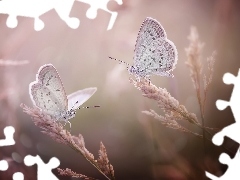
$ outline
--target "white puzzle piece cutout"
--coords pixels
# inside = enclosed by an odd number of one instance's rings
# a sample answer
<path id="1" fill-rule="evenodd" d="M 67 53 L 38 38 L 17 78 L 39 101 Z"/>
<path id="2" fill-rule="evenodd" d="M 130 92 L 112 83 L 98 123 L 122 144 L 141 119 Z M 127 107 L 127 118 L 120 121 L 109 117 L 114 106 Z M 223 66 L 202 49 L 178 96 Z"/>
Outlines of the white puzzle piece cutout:
<path id="1" fill-rule="evenodd" d="M 85 3 L 90 5 L 91 7 L 87 10 L 86 15 L 89 19 L 94 19 L 96 18 L 98 9 L 101 9 L 111 14 L 111 16 L 107 29 L 108 30 L 112 29 L 113 26 L 118 14 L 117 12 L 110 11 L 107 7 L 107 5 L 110 0 L 75 0 L 77 1 Z M 122 0 L 114 0 L 120 5 L 124 4 L 123 3 Z"/>
<path id="2" fill-rule="evenodd" d="M 8 126 L 4 128 L 4 131 L 5 139 L 1 139 L 0 142 L 0 146 L 7 146 L 14 145 L 15 143 L 14 139 L 13 138 L 14 133 L 15 131 L 14 127 L 10 126 Z"/>
<path id="3" fill-rule="evenodd" d="M 0 171 L 4 171 L 8 170 L 9 166 L 7 161 L 5 160 L 1 160 L 0 163 Z M 14 180 L 24 180 L 24 175 L 20 172 L 15 172 L 12 177 L 13 179 Z"/>
<path id="4" fill-rule="evenodd" d="M 239 148 L 234 158 L 232 160 L 229 155 L 225 153 L 222 153 L 219 158 L 219 161 L 223 164 L 227 165 L 228 167 L 227 171 L 221 177 L 217 177 L 207 172 L 206 171 L 206 176 L 211 179 L 214 180 L 222 180 L 239 179 L 240 175 L 239 166 L 240 168 L 240 148 Z"/>
<path id="5" fill-rule="evenodd" d="M 53 9 L 55 9 L 61 19 L 66 22 L 67 25 L 72 28 L 75 29 L 79 26 L 80 22 L 79 19 L 72 17 L 71 19 L 69 16 L 70 12 L 75 1 L 76 0 L 22 0 L 3 0 L 1 1 L 0 2 L 0 14 L 8 14 L 9 16 L 6 23 L 9 28 L 13 28 L 17 27 L 18 23 L 17 16 L 27 17 L 34 18 L 34 28 L 37 32 L 38 31 L 42 30 L 44 27 L 44 22 L 38 18 L 40 16 L 49 11 Z"/>
<path id="6" fill-rule="evenodd" d="M 15 130 L 14 127 L 10 126 L 6 126 L 8 127 L 5 127 L 3 133 L 4 131 L 5 139 L 1 139 L 0 142 L 0 146 L 10 146 L 15 144 L 15 142 L 13 138 Z M 6 171 L 9 167 L 9 165 L 7 161 L 5 160 L 0 160 L 0 171 Z M 13 179 L 14 180 L 24 180 L 24 175 L 20 172 L 15 172 L 12 177 Z"/>
<path id="7" fill-rule="evenodd" d="M 5 160 L 1 160 L 0 163 L 0 171 L 6 171 L 7 170 L 9 166 L 7 161 Z"/>
<path id="8" fill-rule="evenodd" d="M 226 136 L 239 143 L 240 145 L 240 113 L 239 109 L 240 103 L 240 68 L 237 77 L 229 73 L 225 73 L 223 77 L 223 82 L 226 84 L 234 84 L 234 86 L 231 97 L 229 102 L 222 100 L 217 100 L 216 105 L 219 110 L 223 110 L 230 106 L 236 122 L 224 128 L 213 136 L 212 141 L 215 145 L 219 146 L 223 144 L 224 138 Z M 222 153 L 219 158 L 219 161 L 223 164 L 229 165 L 228 166 L 228 168 L 226 172 L 221 177 L 217 177 L 213 175 L 208 172 L 206 172 L 206 176 L 211 179 L 214 180 L 227 180 L 235 178 L 233 179 L 240 179 L 240 173 L 239 169 L 240 165 L 240 148 L 239 148 L 234 158 L 232 160 L 226 153 Z"/>
<path id="9" fill-rule="evenodd" d="M 35 156 L 27 155 L 24 159 L 24 161 L 25 165 L 30 166 L 37 164 L 37 179 L 40 180 L 60 180 L 52 173 L 52 169 L 56 168 L 60 165 L 60 161 L 55 157 L 52 157 L 48 163 L 46 164 L 44 163 L 40 157 L 39 155 Z"/>
<path id="10" fill-rule="evenodd" d="M 12 180 L 24 180 L 24 175 L 20 172 L 16 172 L 14 173 L 12 178 L 14 179 Z"/>
<path id="11" fill-rule="evenodd" d="M 0 14 L 7 14 L 9 15 L 7 19 L 6 24 L 9 28 L 16 28 L 18 24 L 17 16 L 33 18 L 34 20 L 34 30 L 38 31 L 42 30 L 45 26 L 43 21 L 39 17 L 49 11 L 54 9 L 62 20 L 66 22 L 66 23 L 70 28 L 75 29 L 79 27 L 80 21 L 78 18 L 72 17 L 68 17 L 71 11 L 75 0 L 1 0 L 0 3 Z M 90 7 L 86 14 L 86 16 L 90 19 L 96 18 L 98 9 L 101 9 L 111 14 L 111 17 L 108 26 L 107 30 L 112 29 L 114 23 L 117 17 L 118 13 L 111 11 L 107 8 L 107 5 L 110 0 L 76 0 L 77 1 L 85 3 L 90 5 Z M 120 5 L 122 5 L 122 0 L 114 0 Z"/>

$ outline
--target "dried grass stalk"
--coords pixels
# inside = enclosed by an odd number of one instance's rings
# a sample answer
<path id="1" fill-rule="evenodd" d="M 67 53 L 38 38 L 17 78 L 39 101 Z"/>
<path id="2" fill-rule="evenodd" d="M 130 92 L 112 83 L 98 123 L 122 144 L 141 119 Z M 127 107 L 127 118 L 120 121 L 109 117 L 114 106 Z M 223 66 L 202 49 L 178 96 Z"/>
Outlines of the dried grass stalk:
<path id="1" fill-rule="evenodd" d="M 49 136 L 54 140 L 60 143 L 67 145 L 77 152 L 79 153 L 87 160 L 102 174 L 108 179 L 111 180 L 115 179 L 114 174 L 113 166 L 110 164 L 107 155 L 106 150 L 101 141 L 100 145 L 99 156 L 98 160 L 95 160 L 93 154 L 92 154 L 86 149 L 84 139 L 82 135 L 80 133 L 78 137 L 71 135 L 71 133 L 70 132 L 63 128 L 63 125 L 59 123 L 51 117 L 43 112 L 37 108 L 30 108 L 23 104 L 21 104 L 21 108 L 22 107 L 24 112 L 31 116 L 33 123 L 44 131 L 41 132 Z M 70 171 L 67 171 L 65 175 L 69 174 Z M 66 171 L 61 171 L 62 173 Z"/>
<path id="2" fill-rule="evenodd" d="M 113 177 L 114 179 L 114 172 L 113 167 L 109 162 L 109 160 L 107 156 L 107 152 L 105 147 L 101 141 L 100 143 L 100 147 L 98 161 L 97 159 L 98 165 L 103 172 L 108 175 L 110 176 L 108 177 Z"/>
<path id="3" fill-rule="evenodd" d="M 214 70 L 214 67 L 216 55 L 217 54 L 216 51 L 214 51 L 211 56 L 207 58 L 208 69 L 209 73 L 208 78 L 207 77 L 205 74 L 203 78 L 204 90 L 203 106 L 203 114 L 204 112 L 205 106 L 207 94 L 210 84 L 211 84 Z"/>
<path id="4" fill-rule="evenodd" d="M 200 109 L 201 118 L 202 122 L 202 126 L 204 127 L 204 114 L 203 103 L 201 97 L 201 84 L 200 79 L 202 71 L 201 55 L 204 44 L 199 40 L 199 36 L 196 27 L 191 27 L 190 32 L 190 34 L 188 38 L 190 42 L 189 47 L 185 49 L 187 57 L 186 65 L 189 67 L 190 71 L 190 76 L 192 80 L 194 88 L 195 88 L 199 105 Z M 204 148 L 205 146 L 205 133 L 203 129 Z"/>
<path id="5" fill-rule="evenodd" d="M 207 58 L 207 60 L 209 75 L 207 79 L 205 74 L 204 78 L 205 76 L 204 80 L 205 78 L 204 83 L 204 91 L 207 91 L 208 87 L 212 81 L 213 74 L 214 70 L 215 59 L 217 54 L 216 51 L 214 51 L 211 56 Z"/>
<path id="6" fill-rule="evenodd" d="M 202 107 L 200 85 L 200 79 L 202 71 L 201 55 L 204 44 L 199 40 L 199 36 L 196 27 L 191 27 L 191 29 L 190 34 L 188 38 L 190 42 L 190 43 L 189 47 L 185 49 L 187 55 L 187 59 L 186 64 L 189 68 L 190 70 L 190 76 L 193 82 L 194 87 L 197 93 L 197 96 L 199 104 L 201 109 L 201 114 L 202 112 Z"/>
<path id="7" fill-rule="evenodd" d="M 207 59 L 208 65 L 209 75 L 207 80 L 206 75 L 203 76 L 204 90 L 203 99 L 201 96 L 201 86 L 200 88 L 201 83 L 201 79 L 200 79 L 202 71 L 201 54 L 203 48 L 203 44 L 199 39 L 198 33 L 196 27 L 192 27 L 191 29 L 189 38 L 190 44 L 188 48 L 186 48 L 186 51 L 187 59 L 186 63 L 190 70 L 190 76 L 193 82 L 194 87 L 196 91 L 198 101 L 200 109 L 201 118 L 202 122 L 202 128 L 203 134 L 204 148 L 204 150 L 206 145 L 205 140 L 205 132 L 209 133 L 207 134 L 212 134 L 205 129 L 204 130 L 205 126 L 204 113 L 206 98 L 208 89 L 210 84 L 212 80 L 213 73 L 213 69 L 214 65 L 216 52 L 213 52 L 212 56 L 211 57 Z"/>
<path id="8" fill-rule="evenodd" d="M 147 115 L 151 116 L 158 120 L 165 126 L 169 128 L 180 130 L 182 132 L 184 132 L 192 134 L 198 137 L 202 138 L 202 135 L 200 135 L 191 131 L 180 125 L 177 121 L 177 120 L 174 119 L 174 117 L 168 117 L 166 114 L 166 117 L 164 117 L 160 115 L 159 115 L 153 110 L 149 110 L 151 111 L 143 111 L 141 112 Z"/>
<path id="9" fill-rule="evenodd" d="M 190 33 L 189 39 L 190 43 L 189 47 L 186 50 L 187 59 L 186 63 L 190 70 L 190 76 L 193 82 L 194 87 L 196 91 L 198 101 L 200 109 L 201 118 L 202 122 L 202 127 L 205 127 L 204 112 L 206 100 L 207 93 L 209 86 L 212 81 L 214 62 L 215 64 L 215 58 L 216 52 L 213 52 L 212 56 L 208 58 L 207 59 L 209 74 L 208 79 L 205 74 L 203 77 L 203 83 L 204 87 L 203 94 L 203 99 L 201 96 L 201 86 L 200 88 L 201 82 L 201 78 L 200 80 L 202 70 L 201 55 L 202 50 L 204 45 L 203 44 L 199 39 L 199 36 L 196 27 L 192 27 Z M 208 134 L 212 134 L 206 130 L 207 129 L 202 128 L 203 132 L 204 145 L 205 147 L 205 130 Z"/>
<path id="10" fill-rule="evenodd" d="M 88 177 L 82 174 L 78 174 L 78 173 L 72 171 L 71 169 L 67 168 L 65 170 L 60 168 L 57 168 L 58 171 L 60 175 L 64 176 L 68 176 L 76 178 L 80 178 L 84 180 L 97 180 L 97 179 L 90 177 Z"/>
<path id="11" fill-rule="evenodd" d="M 195 114 L 193 113 L 189 113 L 185 107 L 185 106 L 179 104 L 179 102 L 173 97 L 170 94 L 167 90 L 162 88 L 158 88 L 154 85 L 145 79 L 141 79 L 140 81 L 136 81 L 132 79 L 130 79 L 130 81 L 135 87 L 141 91 L 142 91 L 143 95 L 144 96 L 150 99 L 157 101 L 158 107 L 164 111 L 166 120 L 185 120 L 191 123 L 196 125 L 200 125 L 198 120 Z"/>

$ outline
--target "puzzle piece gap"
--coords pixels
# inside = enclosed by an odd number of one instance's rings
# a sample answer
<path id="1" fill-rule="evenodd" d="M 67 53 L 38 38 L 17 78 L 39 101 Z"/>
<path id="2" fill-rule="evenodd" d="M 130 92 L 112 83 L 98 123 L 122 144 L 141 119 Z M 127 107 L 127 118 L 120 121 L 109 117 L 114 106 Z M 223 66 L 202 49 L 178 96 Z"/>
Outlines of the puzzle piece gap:
<path id="1" fill-rule="evenodd" d="M 53 180 L 58 180 L 58 178 L 52 173 L 52 169 L 56 168 L 60 165 L 60 161 L 55 157 L 52 157 L 49 161 L 49 162 L 45 164 L 40 157 L 41 156 L 36 155 L 36 156 L 27 155 L 24 159 L 24 162 L 26 166 L 31 166 L 35 164 L 37 164 L 38 168 L 37 169 L 38 173 L 37 171 L 38 180 L 45 180 L 47 176 L 47 178 Z"/>
<path id="2" fill-rule="evenodd" d="M 215 145 L 219 146 L 223 144 L 224 138 L 222 135 L 217 133 L 217 134 L 213 136 L 212 141 Z"/>
<path id="3" fill-rule="evenodd" d="M 20 172 L 15 172 L 12 177 L 13 179 L 14 180 L 24 180 L 24 175 Z"/>
<path id="4" fill-rule="evenodd" d="M 216 103 L 216 107 L 220 110 L 222 111 L 223 110 L 227 108 L 227 106 L 231 105 L 229 103 L 229 102 L 222 100 L 217 100 Z"/>
<path id="5" fill-rule="evenodd" d="M 2 0 L 0 3 L 0 13 L 9 15 L 7 19 L 6 24 L 9 28 L 16 28 L 18 24 L 17 16 L 33 18 L 34 20 L 34 28 L 37 32 L 41 30 L 45 27 L 44 23 L 39 17 L 53 9 L 56 11 L 59 16 L 69 27 L 73 29 L 77 29 L 80 24 L 80 20 L 75 17 L 69 17 L 71 11 L 75 1 L 87 4 L 91 5 L 90 6 L 86 13 L 87 18 L 92 19 L 96 19 L 97 15 L 98 8 L 107 12 L 111 15 L 107 30 L 112 29 L 114 23 L 117 17 L 117 12 L 112 11 L 108 9 L 108 4 L 110 0 L 60 0 L 62 1 L 56 0 L 21 0 L 23 1 L 15 0 Z M 122 0 L 113 0 L 120 5 L 123 4 Z"/>
<path id="6" fill-rule="evenodd" d="M 0 163 L 0 171 L 6 171 L 7 170 L 9 166 L 8 167 L 8 162 L 5 160 L 1 160 Z"/>
<path id="7" fill-rule="evenodd" d="M 229 73 L 225 73 L 223 77 L 223 82 L 228 85 L 230 84 L 234 84 L 231 97 L 229 102 L 222 100 L 218 100 L 216 101 L 216 105 L 219 110 L 223 110 L 227 108 L 229 105 L 232 111 L 232 112 L 235 119 L 235 123 L 231 124 L 224 128 L 213 136 L 212 141 L 215 145 L 219 146 L 223 144 L 225 136 L 239 143 L 240 144 L 240 113 L 239 109 L 240 101 L 239 102 L 240 96 L 240 68 L 237 77 Z M 234 158 L 231 159 L 229 155 L 225 153 L 222 153 L 219 157 L 219 162 L 228 166 L 227 170 L 221 177 L 217 177 L 207 172 L 205 172 L 206 176 L 211 179 L 214 180 L 223 180 L 236 179 L 240 179 L 240 173 L 239 169 L 240 165 L 240 145 L 239 147 L 239 148 L 234 157 Z"/>
<path id="8" fill-rule="evenodd" d="M 225 73 L 223 77 L 223 82 L 228 85 L 230 84 L 234 84 L 236 77 L 233 75 L 229 73 Z"/>
<path id="9" fill-rule="evenodd" d="M 10 126 L 8 126 L 4 128 L 4 131 L 5 139 L 1 139 L 0 142 L 0 146 L 7 146 L 14 145 L 15 143 L 14 139 L 13 138 L 14 133 L 15 131 L 14 127 Z"/>

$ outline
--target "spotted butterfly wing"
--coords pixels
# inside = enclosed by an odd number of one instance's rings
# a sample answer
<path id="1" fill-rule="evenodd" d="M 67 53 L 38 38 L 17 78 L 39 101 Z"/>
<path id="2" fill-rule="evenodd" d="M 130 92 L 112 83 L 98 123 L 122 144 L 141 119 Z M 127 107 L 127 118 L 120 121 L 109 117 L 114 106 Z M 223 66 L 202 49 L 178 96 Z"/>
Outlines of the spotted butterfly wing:
<path id="1" fill-rule="evenodd" d="M 164 29 L 157 20 L 147 17 L 144 21 L 141 26 L 137 39 L 134 52 L 134 63 L 133 67 L 135 67 L 142 76 L 147 77 L 153 74 L 164 76 L 174 76 L 168 72 L 173 70 L 177 61 L 177 51 L 174 44 L 168 39 L 166 33 Z"/>
<path id="2" fill-rule="evenodd" d="M 40 68 L 37 75 L 36 76 L 36 81 L 30 83 L 29 87 L 29 91 L 31 99 L 34 105 L 41 109 L 48 114 L 53 116 L 55 117 L 59 117 L 61 112 L 66 112 L 67 110 L 67 97 L 62 83 L 57 71 L 53 65 L 51 64 L 47 64 L 40 67 Z"/>

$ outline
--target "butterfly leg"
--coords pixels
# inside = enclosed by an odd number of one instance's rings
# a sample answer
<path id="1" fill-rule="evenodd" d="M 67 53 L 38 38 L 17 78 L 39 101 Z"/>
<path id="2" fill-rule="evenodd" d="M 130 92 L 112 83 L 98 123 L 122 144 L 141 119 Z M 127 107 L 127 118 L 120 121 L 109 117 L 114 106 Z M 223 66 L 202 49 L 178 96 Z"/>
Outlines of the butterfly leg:
<path id="1" fill-rule="evenodd" d="M 68 121 L 64 121 L 64 126 L 63 124 L 64 128 L 68 122 L 70 129 L 69 131 L 71 132 L 71 123 Z M 66 127 L 66 129 L 67 129 L 67 128 Z"/>
<path id="2" fill-rule="evenodd" d="M 58 122 L 57 120 L 54 122 L 59 123 L 63 126 L 65 126 L 67 122 L 63 120 L 59 120 Z"/>
<path id="3" fill-rule="evenodd" d="M 70 131 L 71 133 L 71 124 L 68 120 L 67 123 L 69 123 Z"/>
<path id="4" fill-rule="evenodd" d="M 135 75 L 136 80 L 139 82 L 141 81 L 141 79 L 139 75 Z"/>
<path id="5" fill-rule="evenodd" d="M 65 120 L 60 120 L 62 121 L 58 121 L 65 127 L 67 123 L 69 123 L 70 129 L 71 132 L 71 123 L 70 122 Z"/>
<path id="6" fill-rule="evenodd" d="M 144 80 L 149 82 L 147 83 L 150 85 L 151 82 L 150 77 L 144 77 Z"/>

